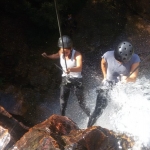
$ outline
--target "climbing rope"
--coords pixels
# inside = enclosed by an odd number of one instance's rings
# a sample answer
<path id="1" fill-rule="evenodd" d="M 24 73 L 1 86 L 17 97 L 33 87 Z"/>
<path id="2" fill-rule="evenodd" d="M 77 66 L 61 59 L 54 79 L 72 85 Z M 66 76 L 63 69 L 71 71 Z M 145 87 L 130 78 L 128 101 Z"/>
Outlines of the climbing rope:
<path id="1" fill-rule="evenodd" d="M 64 44 L 62 36 L 61 28 L 60 23 L 60 17 L 58 11 L 57 1 L 55 0 L 54 0 L 56 13 L 58 25 L 60 37 L 62 41 L 63 51 L 64 56 L 65 56 L 64 48 Z M 67 67 L 66 58 L 64 57 L 66 69 L 67 70 L 68 70 Z"/>

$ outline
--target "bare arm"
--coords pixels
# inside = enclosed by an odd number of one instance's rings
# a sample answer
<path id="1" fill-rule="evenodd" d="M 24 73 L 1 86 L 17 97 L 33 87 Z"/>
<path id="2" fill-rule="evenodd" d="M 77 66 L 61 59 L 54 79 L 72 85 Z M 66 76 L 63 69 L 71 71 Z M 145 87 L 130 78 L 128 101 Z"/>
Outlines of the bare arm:
<path id="1" fill-rule="evenodd" d="M 107 63 L 104 58 L 102 58 L 101 63 L 101 67 L 104 79 L 106 79 L 107 71 Z"/>
<path id="2" fill-rule="evenodd" d="M 135 82 L 137 78 L 138 75 L 138 72 L 139 72 L 138 69 L 136 69 L 139 66 L 140 63 L 138 62 L 138 63 L 135 63 L 131 67 L 130 73 L 132 73 L 129 78 L 127 78 L 127 82 Z M 136 69 L 136 71 L 134 71 Z M 133 71 L 134 71 L 134 72 Z M 133 73 L 132 72 L 133 72 Z"/>
<path id="3" fill-rule="evenodd" d="M 76 63 L 76 67 L 70 68 L 68 68 L 68 71 L 71 72 L 81 72 L 82 70 L 82 57 L 81 53 L 77 52 L 76 51 L 75 57 Z"/>
<path id="4" fill-rule="evenodd" d="M 130 73 L 131 75 L 128 78 L 127 76 L 123 76 L 121 77 L 121 81 L 122 83 L 127 83 L 127 82 L 135 82 L 137 78 L 138 75 L 138 69 L 136 69 L 139 66 L 140 63 L 138 62 L 138 63 L 135 63 L 131 67 Z M 135 69 L 136 69 L 136 70 Z M 135 71 L 134 70 L 135 70 Z M 133 71 L 134 71 L 134 72 Z M 133 73 L 132 72 L 133 72 Z M 131 73 L 132 73 L 132 74 Z"/>
<path id="5" fill-rule="evenodd" d="M 57 53 L 49 55 L 46 55 L 48 54 L 44 52 L 43 54 L 42 52 L 42 56 L 45 58 L 53 59 L 57 59 L 60 58 L 60 52 L 61 54 L 60 49 Z"/>

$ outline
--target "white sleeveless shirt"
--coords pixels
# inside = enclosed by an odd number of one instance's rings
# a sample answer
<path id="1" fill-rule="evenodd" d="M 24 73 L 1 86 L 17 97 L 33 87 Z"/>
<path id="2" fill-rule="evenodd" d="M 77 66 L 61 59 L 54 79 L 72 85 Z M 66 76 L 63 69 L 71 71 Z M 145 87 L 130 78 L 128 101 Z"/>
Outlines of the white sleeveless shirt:
<path id="1" fill-rule="evenodd" d="M 75 52 L 76 52 L 73 48 L 72 53 L 71 59 L 67 60 L 66 59 L 67 68 L 71 68 L 76 67 L 76 61 L 74 57 L 75 57 Z M 71 72 L 68 74 L 67 75 L 64 71 L 62 74 L 63 78 L 65 76 L 70 76 L 70 78 L 74 78 L 72 77 L 77 78 L 82 78 L 81 72 Z M 63 54 L 61 54 L 60 57 L 60 63 L 63 70 L 66 71 L 65 59 L 63 58 Z"/>

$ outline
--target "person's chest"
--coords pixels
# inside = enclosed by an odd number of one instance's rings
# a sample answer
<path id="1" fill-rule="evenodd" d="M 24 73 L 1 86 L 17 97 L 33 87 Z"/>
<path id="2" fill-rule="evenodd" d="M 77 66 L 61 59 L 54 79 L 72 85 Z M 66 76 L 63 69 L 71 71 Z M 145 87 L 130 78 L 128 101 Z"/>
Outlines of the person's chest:
<path id="1" fill-rule="evenodd" d="M 63 59 L 62 58 L 61 62 L 62 67 L 66 66 L 64 65 L 67 64 L 68 69 L 69 68 L 77 66 L 76 65 L 76 60 L 74 59 L 65 59 L 67 60 Z M 66 60 L 66 63 L 65 62 Z"/>
<path id="2" fill-rule="evenodd" d="M 112 59 L 113 60 L 109 61 L 107 65 L 108 65 L 108 71 L 112 74 L 120 74 L 127 75 L 130 71 L 130 65 L 128 64 L 123 64 L 117 61 Z"/>

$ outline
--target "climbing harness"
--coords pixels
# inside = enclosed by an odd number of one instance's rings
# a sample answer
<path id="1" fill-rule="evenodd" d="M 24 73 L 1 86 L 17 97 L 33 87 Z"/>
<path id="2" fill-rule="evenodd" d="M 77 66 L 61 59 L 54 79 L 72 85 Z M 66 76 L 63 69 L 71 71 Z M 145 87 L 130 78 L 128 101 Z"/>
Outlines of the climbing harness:
<path id="1" fill-rule="evenodd" d="M 63 71 L 64 73 L 65 71 L 63 69 L 56 64 L 54 63 L 56 67 Z M 66 81 L 67 83 L 71 83 L 68 79 L 68 77 L 66 77 Z"/>
<path id="2" fill-rule="evenodd" d="M 82 86 L 82 82 L 78 81 L 76 78 L 73 77 L 72 75 L 67 75 L 67 76 L 65 76 L 65 83 L 63 83 L 67 85 L 69 83 L 69 84 L 72 83 L 73 84 L 76 85 L 76 83 L 78 84 L 77 86 L 81 87 Z M 65 71 L 60 67 L 57 64 L 54 63 L 56 67 L 63 71 L 64 73 Z M 75 82 L 77 82 L 75 83 Z"/>

